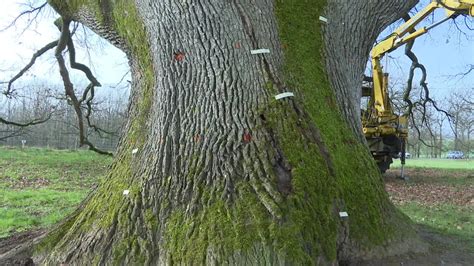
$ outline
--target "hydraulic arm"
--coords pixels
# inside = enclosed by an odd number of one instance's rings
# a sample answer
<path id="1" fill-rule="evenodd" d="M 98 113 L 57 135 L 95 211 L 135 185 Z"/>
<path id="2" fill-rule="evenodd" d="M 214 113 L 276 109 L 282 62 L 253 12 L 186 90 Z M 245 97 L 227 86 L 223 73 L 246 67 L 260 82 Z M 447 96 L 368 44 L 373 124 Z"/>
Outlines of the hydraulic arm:
<path id="1" fill-rule="evenodd" d="M 404 165 L 405 153 L 405 146 L 408 135 L 408 118 L 404 115 L 399 115 L 395 114 L 390 103 L 388 84 L 388 74 L 383 72 L 381 61 L 384 55 L 417 38 L 423 35 L 433 28 L 458 15 L 465 15 L 474 16 L 474 0 L 434 0 L 422 10 L 408 20 L 385 39 L 375 45 L 371 52 L 372 70 L 372 77 L 364 80 L 370 86 L 363 86 L 362 96 L 369 97 L 367 110 L 363 110 L 362 115 L 362 122 L 363 130 L 373 156 L 382 172 L 386 171 L 392 162 L 392 159 L 401 157 L 402 163 Z M 440 21 L 426 27 L 415 29 L 417 25 L 438 8 L 444 9 L 446 13 L 446 17 Z"/>

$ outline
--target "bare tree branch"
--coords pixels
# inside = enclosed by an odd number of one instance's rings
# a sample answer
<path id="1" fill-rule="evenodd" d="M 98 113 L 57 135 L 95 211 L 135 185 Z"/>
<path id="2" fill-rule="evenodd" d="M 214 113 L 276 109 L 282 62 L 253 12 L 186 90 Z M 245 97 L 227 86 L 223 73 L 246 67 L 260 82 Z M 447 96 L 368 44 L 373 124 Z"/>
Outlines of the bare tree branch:
<path id="1" fill-rule="evenodd" d="M 5 119 L 1 117 L 0 118 L 0 123 L 8 125 L 10 125 L 18 127 L 26 127 L 35 125 L 43 123 L 47 121 L 51 118 L 52 114 L 50 112 L 46 118 L 42 118 L 34 119 L 28 122 L 23 123 L 11 121 Z"/>
<path id="2" fill-rule="evenodd" d="M 456 21 L 456 20 L 453 19 L 453 21 L 452 19 L 453 23 L 458 31 L 460 33 L 464 36 L 466 40 L 470 40 L 469 39 L 470 36 L 460 28 Z"/>
<path id="3" fill-rule="evenodd" d="M 0 32 L 8 29 L 15 25 L 19 19 L 27 15 L 29 15 L 28 16 L 33 14 L 33 19 L 29 19 L 29 22 L 25 29 L 29 28 L 29 27 L 33 21 L 35 21 L 41 11 L 47 6 L 48 2 L 47 1 L 36 7 L 32 7 L 29 9 L 22 12 L 17 16 L 15 18 L 9 25 L 2 29 L 0 29 Z"/>
<path id="4" fill-rule="evenodd" d="M 83 96 L 83 97 L 87 97 L 88 91 L 92 90 L 93 87 L 101 85 L 95 78 L 88 67 L 75 61 L 75 51 L 69 28 L 71 22 L 69 19 L 63 18 L 60 27 L 61 31 L 61 35 L 56 49 L 55 56 L 59 65 L 60 73 L 64 86 L 66 97 L 67 95 L 75 111 L 77 118 L 79 133 L 80 145 L 87 145 L 89 149 L 98 153 L 106 155 L 112 155 L 112 153 L 98 149 L 90 142 L 85 134 L 84 116 L 81 108 L 81 104 L 84 98 L 78 99 L 75 93 L 74 86 L 70 79 L 68 71 L 62 53 L 67 47 L 70 59 L 70 63 L 72 68 L 82 71 L 87 77 L 91 83 Z"/>
<path id="5" fill-rule="evenodd" d="M 102 133 L 113 135 L 115 133 L 107 131 L 92 123 L 90 118 L 92 113 L 92 102 L 95 96 L 95 87 L 100 87 L 101 85 L 92 73 L 90 69 L 86 65 L 76 62 L 76 52 L 74 43 L 72 38 L 70 36 L 67 45 L 68 51 L 71 68 L 82 71 L 86 76 L 91 83 L 87 86 L 83 93 L 82 97 L 78 101 L 79 106 L 86 100 L 86 113 L 85 117 L 89 127 L 93 129 L 102 137 Z"/>
<path id="6" fill-rule="evenodd" d="M 55 23 L 61 33 L 59 39 L 48 44 L 34 53 L 29 63 L 25 66 L 11 79 L 0 84 L 6 84 L 6 87 L 2 93 L 8 98 L 14 97 L 15 93 L 14 83 L 28 72 L 36 62 L 39 57 L 43 56 L 46 52 L 55 48 L 55 55 L 64 87 L 65 95 L 65 100 L 73 107 L 77 120 L 77 129 L 79 132 L 79 141 L 81 146 L 86 145 L 89 149 L 102 154 L 112 155 L 111 153 L 98 149 L 88 138 L 88 128 L 93 129 L 101 137 L 105 134 L 117 136 L 117 133 L 105 130 L 92 122 L 92 115 L 94 112 L 94 107 L 95 87 L 100 87 L 101 85 L 88 66 L 77 62 L 75 46 L 72 37 L 81 24 L 74 23 L 72 30 L 70 29 L 72 21 L 68 19 L 60 18 Z M 63 55 L 64 51 L 68 52 L 70 67 L 73 69 L 78 70 L 85 74 L 90 83 L 84 90 L 81 97 L 77 96 L 75 89 L 70 77 Z M 22 123 L 0 118 L 0 123 L 23 128 L 45 122 L 51 118 L 51 112 L 46 119 L 35 119 L 28 122 Z M 46 2 L 37 7 L 30 6 L 30 8 L 17 16 L 7 28 L 13 26 L 21 17 L 26 16 L 35 15 L 33 21 L 47 4 Z M 8 135 L 5 139 L 14 136 L 21 133 L 17 132 Z"/>
<path id="7" fill-rule="evenodd" d="M 1 82 L 0 84 L 8 84 L 7 89 L 3 92 L 2 92 L 5 96 L 10 97 L 14 92 L 12 88 L 13 83 L 24 75 L 35 63 L 37 59 L 43 55 L 43 54 L 57 46 L 58 42 L 59 41 L 54 41 L 49 43 L 35 53 L 33 55 L 29 63 L 24 67 L 12 78 L 7 82 Z"/>
<path id="8" fill-rule="evenodd" d="M 124 80 L 130 72 L 130 70 L 129 70 L 125 72 L 120 79 L 116 84 L 115 87 L 118 87 Z"/>
<path id="9" fill-rule="evenodd" d="M 467 16 L 465 16 L 464 19 L 464 23 L 467 29 L 468 28 L 470 30 L 474 30 L 474 28 L 473 28 L 469 25 L 468 24 Z"/>
<path id="10" fill-rule="evenodd" d="M 416 121 L 414 111 L 416 110 L 420 112 L 421 116 L 421 125 L 425 124 L 430 129 L 426 117 L 428 104 L 431 104 L 437 111 L 442 113 L 450 119 L 452 117 L 449 113 L 442 109 L 438 107 L 436 103 L 430 96 L 430 93 L 427 82 L 426 84 L 427 72 L 425 66 L 419 62 L 418 58 L 412 50 L 415 40 L 412 40 L 406 44 L 405 50 L 405 54 L 412 62 L 409 72 L 406 89 L 405 89 L 403 98 L 407 105 L 407 109 L 404 115 L 410 117 L 412 122 L 412 126 L 414 127 L 418 134 L 419 139 L 423 144 L 427 146 L 431 146 L 425 143 L 420 137 L 421 136 L 419 126 L 419 122 Z M 420 70 L 422 75 L 419 84 L 422 90 L 420 91 L 419 100 L 413 102 L 410 96 L 413 89 L 413 81 L 416 69 Z M 406 21 L 410 20 L 410 16 L 407 14 L 402 18 Z M 434 134 L 429 130 L 432 138 Z M 411 29 L 412 34 L 416 29 Z"/>
<path id="11" fill-rule="evenodd" d="M 462 78 L 468 75 L 473 71 L 474 71 L 474 64 L 471 64 L 467 65 L 467 70 L 461 73 L 456 74 L 455 77 L 460 77 Z"/>
<path id="12" fill-rule="evenodd" d="M 76 53 L 75 48 L 71 35 L 69 35 L 67 43 L 68 52 L 70 61 L 70 66 L 74 69 L 79 70 L 83 72 L 94 87 L 100 87 L 101 85 L 94 76 L 89 68 L 85 65 L 77 62 L 76 59 Z M 80 100 L 83 102 L 84 98 Z"/>

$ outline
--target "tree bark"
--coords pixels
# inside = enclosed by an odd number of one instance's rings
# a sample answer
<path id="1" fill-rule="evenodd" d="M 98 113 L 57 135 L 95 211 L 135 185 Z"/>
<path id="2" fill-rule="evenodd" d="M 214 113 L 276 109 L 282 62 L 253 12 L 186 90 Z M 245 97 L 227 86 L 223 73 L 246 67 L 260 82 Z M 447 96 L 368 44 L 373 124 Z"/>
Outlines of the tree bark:
<path id="1" fill-rule="evenodd" d="M 417 249 L 409 221 L 395 209 L 389 201 L 376 166 L 366 148 L 361 142 L 358 102 L 362 72 L 372 43 L 380 31 L 412 6 L 415 1 L 328 1 L 220 0 L 197 1 L 151 0 L 121 1 L 59 1 L 49 0 L 50 4 L 64 17 L 83 23 L 126 52 L 130 62 L 133 79 L 128 121 L 109 178 L 96 189 L 76 212 L 53 231 L 37 248 L 35 260 L 45 264 L 165 264 L 328 264 L 366 258 L 380 254 L 393 254 Z M 293 91 L 294 97 L 276 100 L 275 95 Z M 268 54 L 250 54 L 255 49 L 270 49 Z M 327 25 L 318 20 L 320 15 L 328 17 Z M 349 218 L 341 218 L 339 212 L 348 212 Z"/>

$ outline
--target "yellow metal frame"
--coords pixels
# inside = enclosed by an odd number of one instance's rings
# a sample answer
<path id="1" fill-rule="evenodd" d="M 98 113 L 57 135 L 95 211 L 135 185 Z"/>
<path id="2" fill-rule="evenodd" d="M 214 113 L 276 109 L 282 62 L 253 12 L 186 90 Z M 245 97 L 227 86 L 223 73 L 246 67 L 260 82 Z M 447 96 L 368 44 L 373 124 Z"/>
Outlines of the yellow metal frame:
<path id="1" fill-rule="evenodd" d="M 424 27 L 417 30 L 414 28 L 417 25 L 438 8 L 442 8 L 446 10 L 446 19 L 461 14 L 466 14 L 474 17 L 474 0 L 434 0 L 421 11 L 395 30 L 391 35 L 382 41 L 375 45 L 371 52 L 373 81 L 373 94 L 369 103 L 373 110 L 368 110 L 369 113 L 374 112 L 363 118 L 363 131 L 366 137 L 377 137 L 387 135 L 394 135 L 406 139 L 408 135 L 407 122 L 407 117 L 395 115 L 392 109 L 388 93 L 388 74 L 384 73 L 381 61 L 384 55 L 413 40 L 425 34 L 432 28 L 444 22 L 446 20 L 429 27 Z"/>

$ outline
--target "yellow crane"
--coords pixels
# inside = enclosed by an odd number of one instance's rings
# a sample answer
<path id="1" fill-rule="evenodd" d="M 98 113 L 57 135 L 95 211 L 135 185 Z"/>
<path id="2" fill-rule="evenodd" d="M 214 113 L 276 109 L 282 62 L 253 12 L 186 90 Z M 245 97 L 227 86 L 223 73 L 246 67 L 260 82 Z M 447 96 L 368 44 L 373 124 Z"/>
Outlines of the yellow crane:
<path id="1" fill-rule="evenodd" d="M 405 163 L 405 148 L 408 135 L 408 117 L 405 115 L 396 115 L 390 103 L 388 84 L 388 74 L 383 72 L 381 61 L 384 55 L 417 38 L 423 35 L 433 28 L 458 15 L 468 15 L 474 17 L 474 0 L 434 0 L 423 9 L 404 23 L 385 39 L 375 45 L 371 51 L 372 71 L 372 77 L 365 78 L 366 85 L 362 87 L 362 97 L 369 97 L 367 109 L 362 111 L 362 121 L 363 131 L 371 152 L 383 174 L 389 168 L 393 158 L 400 158 L 402 163 L 402 178 L 403 176 L 403 166 Z M 446 13 L 446 17 L 440 21 L 426 27 L 415 29 L 418 24 L 439 8 L 444 9 Z"/>

